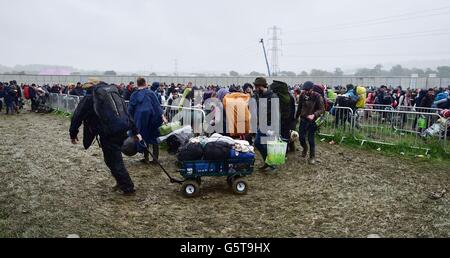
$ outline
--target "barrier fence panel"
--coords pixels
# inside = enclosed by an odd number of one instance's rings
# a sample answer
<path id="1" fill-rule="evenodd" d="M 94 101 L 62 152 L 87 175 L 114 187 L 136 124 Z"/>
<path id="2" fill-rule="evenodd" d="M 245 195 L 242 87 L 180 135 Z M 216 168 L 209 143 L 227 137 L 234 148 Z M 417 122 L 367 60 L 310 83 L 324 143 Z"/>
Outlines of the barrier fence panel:
<path id="1" fill-rule="evenodd" d="M 332 112 L 328 113 L 328 111 L 322 119 L 318 121 L 319 127 L 319 134 L 325 136 L 335 136 L 338 134 L 347 135 L 351 135 L 354 127 L 353 121 L 354 113 L 352 109 L 347 107 L 334 107 Z"/>
<path id="2" fill-rule="evenodd" d="M 66 95 L 51 93 L 50 92 L 48 99 L 48 106 L 53 109 L 65 112 L 72 113 L 74 112 L 79 103 L 82 98 L 82 97 Z"/>
<path id="3" fill-rule="evenodd" d="M 429 112 L 422 112 L 400 111 L 377 108 L 372 109 L 359 109 L 355 115 L 354 120 L 355 129 L 354 132 L 355 139 L 365 142 L 370 142 L 394 145 L 410 145 L 411 147 L 428 149 L 428 145 L 436 143 L 446 148 L 447 146 L 448 120 L 441 117 L 437 113 Z"/>
<path id="4" fill-rule="evenodd" d="M 392 106 L 382 105 L 369 105 L 364 109 L 360 109 L 355 112 L 351 108 L 335 107 L 327 114 L 321 123 L 320 119 L 318 123 L 320 126 L 319 135 L 324 136 L 342 136 L 341 140 L 350 136 L 359 141 L 363 144 L 367 142 L 392 145 L 405 145 L 410 147 L 428 150 L 434 145 L 442 146 L 445 151 L 450 152 L 448 138 L 450 121 L 441 117 L 439 114 L 441 110 L 430 108 L 421 109 L 417 108 L 420 112 L 415 112 L 416 109 L 408 107 L 399 107 L 397 111 Z M 407 109 L 404 111 L 399 111 L 402 109 Z"/>
<path id="5" fill-rule="evenodd" d="M 197 108 L 189 107 L 176 106 L 162 105 L 163 110 L 166 117 L 169 122 L 180 122 L 184 126 L 190 125 L 193 129 L 196 134 L 204 135 L 206 131 L 208 125 L 206 123 L 206 112 L 200 107 Z"/>

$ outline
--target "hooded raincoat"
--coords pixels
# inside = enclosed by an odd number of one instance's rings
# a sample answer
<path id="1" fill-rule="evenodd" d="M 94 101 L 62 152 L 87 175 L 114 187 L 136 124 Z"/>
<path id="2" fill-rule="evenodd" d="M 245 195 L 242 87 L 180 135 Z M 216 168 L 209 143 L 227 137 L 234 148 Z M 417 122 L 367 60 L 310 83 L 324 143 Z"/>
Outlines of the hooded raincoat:
<path id="1" fill-rule="evenodd" d="M 158 99 L 155 93 L 148 89 L 140 89 L 133 93 L 130 99 L 128 110 L 130 114 L 133 118 L 139 131 L 139 132 L 147 144 L 157 144 L 157 139 L 159 136 L 159 128 L 163 122 L 162 118 L 163 112 Z"/>

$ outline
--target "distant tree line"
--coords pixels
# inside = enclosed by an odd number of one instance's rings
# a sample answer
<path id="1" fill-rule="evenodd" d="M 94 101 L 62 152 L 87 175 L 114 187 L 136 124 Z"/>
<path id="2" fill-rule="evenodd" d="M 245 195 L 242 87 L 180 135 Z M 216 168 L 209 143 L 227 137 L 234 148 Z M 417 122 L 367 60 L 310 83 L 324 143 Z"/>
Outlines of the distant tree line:
<path id="1" fill-rule="evenodd" d="M 376 65 L 373 69 L 365 68 L 358 69 L 355 74 L 357 76 L 410 76 L 417 73 L 420 77 L 427 76 L 431 74 L 435 74 L 441 77 L 450 77 L 450 66 L 440 66 L 435 70 L 430 68 L 424 69 L 414 68 L 410 69 L 402 67 L 401 65 L 397 65 L 393 66 L 390 70 L 383 70 L 383 65 Z"/>
<path id="2" fill-rule="evenodd" d="M 450 66 L 440 66 L 435 70 L 428 68 L 427 69 L 413 68 L 411 69 L 402 67 L 401 65 L 397 65 L 393 66 L 390 70 L 384 70 L 382 65 L 378 64 L 373 68 L 361 68 L 356 70 L 354 76 L 406 76 L 408 77 L 416 73 L 420 77 L 427 76 L 431 74 L 435 74 L 440 77 L 450 77 Z M 307 71 L 303 71 L 299 73 L 296 73 L 292 71 L 282 71 L 275 75 L 277 76 L 286 76 L 290 77 L 301 76 L 335 76 L 337 77 L 345 75 L 343 70 L 340 68 L 336 68 L 332 73 L 328 71 L 319 69 L 313 69 L 308 73 Z M 253 71 L 248 74 L 241 74 L 244 76 L 266 76 L 266 74 Z M 234 77 L 242 75 L 235 71 L 230 71 L 229 75 Z M 227 76 L 226 74 L 222 74 L 222 76 Z"/>

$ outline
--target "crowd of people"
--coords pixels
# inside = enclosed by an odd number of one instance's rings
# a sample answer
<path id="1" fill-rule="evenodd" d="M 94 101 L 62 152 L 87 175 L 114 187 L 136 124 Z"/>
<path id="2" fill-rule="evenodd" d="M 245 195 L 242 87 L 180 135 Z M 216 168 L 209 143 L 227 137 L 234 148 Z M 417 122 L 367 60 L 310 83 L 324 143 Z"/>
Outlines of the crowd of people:
<path id="1" fill-rule="evenodd" d="M 157 140 L 159 127 L 167 122 L 167 114 L 161 105 L 172 106 L 198 106 L 203 108 L 209 99 L 223 104 L 224 113 L 219 113 L 214 104 L 208 113 L 213 115 L 211 126 L 223 121 L 223 132 L 231 137 L 246 140 L 254 145 L 265 162 L 267 155 L 267 144 L 262 139 L 266 137 L 275 137 L 289 143 L 288 151 L 296 151 L 295 140 L 300 142 L 302 158 L 308 158 L 308 163 L 312 165 L 316 164 L 315 137 L 318 122 L 328 110 L 331 114 L 336 107 L 348 107 L 352 109 L 364 108 L 371 105 L 395 108 L 406 107 L 415 107 L 417 111 L 424 111 L 429 108 L 450 109 L 450 88 L 435 88 L 414 90 L 382 85 L 378 88 L 349 85 L 332 87 L 308 82 L 298 85 L 290 86 L 283 82 L 275 80 L 270 86 L 265 78 L 259 77 L 252 83 L 222 87 L 216 85 L 196 86 L 192 83 L 182 84 L 170 84 L 154 82 L 149 86 L 144 78 L 137 78 L 137 84 L 131 81 L 128 85 L 122 84 L 118 85 L 95 81 L 83 84 L 55 85 L 19 85 L 14 81 L 7 83 L 0 83 L 0 111 L 3 107 L 3 101 L 6 108 L 6 114 L 17 114 L 23 107 L 25 99 L 31 102 L 31 111 L 37 111 L 40 105 L 44 105 L 50 93 L 63 94 L 83 97 L 73 116 L 70 133 L 72 143 L 78 143 L 78 129 L 83 123 L 92 135 L 83 140 L 87 149 L 99 135 L 105 161 L 117 181 L 116 189 L 120 189 L 125 193 L 134 193 L 134 187 L 121 158 L 120 147 L 128 135 L 121 134 L 112 136 L 102 134 L 100 119 L 94 111 L 93 90 L 97 85 L 110 86 L 123 101 L 127 101 L 127 112 L 132 122 L 129 128 L 136 139 L 144 139 L 148 146 L 141 150 L 144 154 L 143 162 L 150 163 L 149 153 L 153 155 L 153 161 L 157 163 L 159 148 Z M 271 126 L 272 103 L 277 98 L 280 127 L 278 132 L 265 130 L 258 120 L 256 131 L 251 131 L 249 100 L 256 100 L 257 117 L 266 116 L 267 126 Z M 245 110 L 244 131 L 238 131 L 237 111 L 226 107 L 232 103 L 242 103 Z M 276 171 L 277 168 L 265 163 L 259 170 Z M 266 108 L 260 107 L 260 99 L 268 99 Z"/>
<path id="2" fill-rule="evenodd" d="M 18 85 L 16 81 L 12 81 L 8 82 L 0 83 L 0 113 L 2 112 L 4 105 L 6 110 L 6 114 L 9 115 L 19 114 L 21 110 L 23 110 L 25 105 L 25 101 L 29 100 L 32 113 L 33 112 L 38 112 L 40 108 L 47 109 L 46 104 L 49 94 L 48 87 L 44 86 L 39 86 L 35 84 L 29 85 L 24 84 Z"/>

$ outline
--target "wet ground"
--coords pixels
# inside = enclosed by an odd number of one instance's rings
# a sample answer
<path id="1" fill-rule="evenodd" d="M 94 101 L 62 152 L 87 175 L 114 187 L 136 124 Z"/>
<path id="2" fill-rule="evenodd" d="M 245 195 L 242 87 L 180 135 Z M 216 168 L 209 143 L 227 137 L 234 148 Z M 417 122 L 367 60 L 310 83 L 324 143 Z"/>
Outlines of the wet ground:
<path id="1" fill-rule="evenodd" d="M 370 234 L 377 234 L 384 237 L 450 237 L 450 195 L 434 201 L 428 198 L 428 192 L 441 190 L 450 185 L 450 164 L 383 156 L 373 152 L 321 143 L 318 150 L 319 162 L 317 166 L 311 167 L 296 154 L 290 154 L 288 163 L 276 174 L 256 172 L 248 178 L 250 188 L 247 196 L 234 196 L 228 188 L 224 178 L 204 178 L 201 188 L 201 196 L 195 199 L 186 199 L 179 193 L 180 187 L 169 183 L 167 178 L 158 167 L 139 164 L 140 157 L 126 158 L 126 164 L 137 187 L 137 197 L 124 197 L 109 190 L 114 182 L 102 160 L 102 155 L 97 145 L 85 152 L 81 145 L 74 146 L 70 144 L 68 134 L 69 120 L 53 115 L 25 114 L 17 116 L 0 115 L 0 237 L 65 237 L 70 234 L 77 234 L 82 237 L 366 237 Z M 162 164 L 176 176 L 175 158 L 162 151 Z"/>

